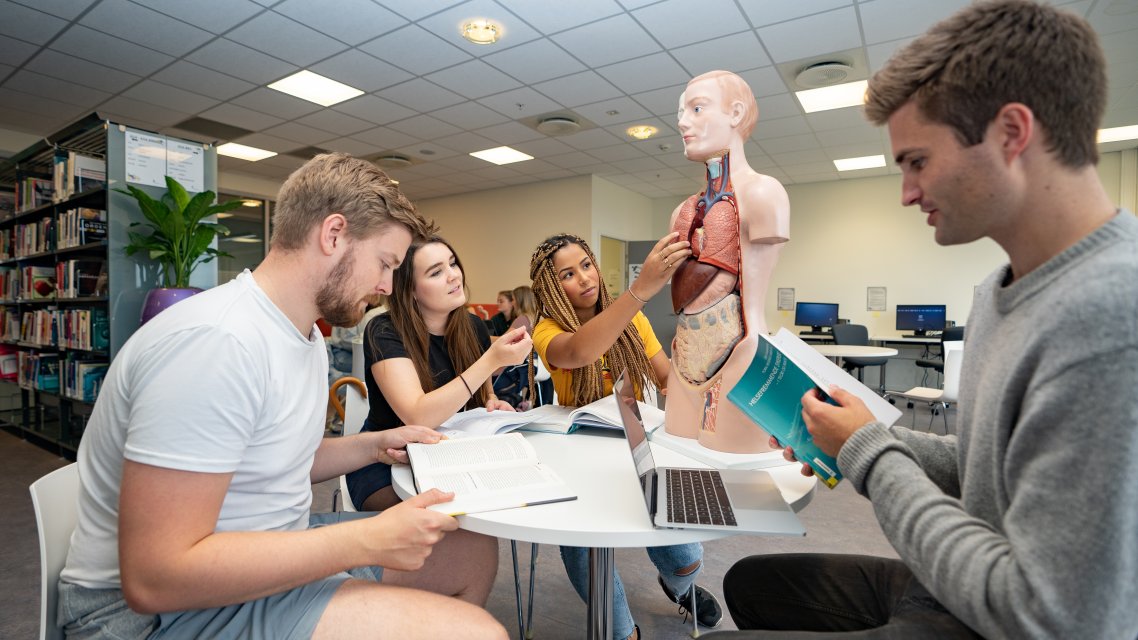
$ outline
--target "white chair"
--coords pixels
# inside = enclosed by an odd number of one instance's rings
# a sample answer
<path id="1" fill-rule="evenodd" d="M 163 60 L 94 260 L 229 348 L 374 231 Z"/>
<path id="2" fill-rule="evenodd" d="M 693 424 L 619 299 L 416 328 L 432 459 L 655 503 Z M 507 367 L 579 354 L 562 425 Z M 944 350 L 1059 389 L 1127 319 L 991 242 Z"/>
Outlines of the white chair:
<path id="1" fill-rule="evenodd" d="M 929 427 L 930 432 L 937 410 L 936 405 L 940 405 L 945 427 L 945 434 L 948 434 L 947 410 L 949 405 L 955 403 L 958 397 L 963 351 L 963 341 L 952 341 L 943 343 L 944 355 L 943 389 L 936 389 L 919 386 L 904 392 L 893 392 L 890 396 L 905 398 L 911 401 L 928 403 L 933 406 Z M 913 415 L 913 424 L 915 427 L 915 409 Z"/>
<path id="2" fill-rule="evenodd" d="M 550 379 L 551 375 L 543 363 L 540 357 L 534 354 L 533 359 L 535 371 L 534 379 L 536 383 L 540 383 Z M 541 396 L 541 389 L 540 384 L 534 386 L 538 397 L 538 402 L 535 406 L 546 403 Z M 557 401 L 555 389 L 550 404 L 556 404 Z"/>
<path id="3" fill-rule="evenodd" d="M 72 463 L 48 474 L 35 481 L 29 488 L 34 509 L 39 541 L 41 572 L 40 640 L 61 640 L 65 637 L 63 631 L 56 623 L 56 615 L 59 578 L 67 557 L 72 534 L 77 524 L 78 511 L 79 478 L 76 464 Z"/>
<path id="4" fill-rule="evenodd" d="M 354 435 L 360 432 L 370 409 L 366 393 L 366 387 L 358 378 L 343 378 L 336 383 L 347 381 L 339 385 L 345 387 L 345 395 L 342 436 Z M 339 488 L 334 489 L 332 511 L 357 511 L 352 502 L 347 486 L 346 475 L 341 475 L 339 479 Z"/>

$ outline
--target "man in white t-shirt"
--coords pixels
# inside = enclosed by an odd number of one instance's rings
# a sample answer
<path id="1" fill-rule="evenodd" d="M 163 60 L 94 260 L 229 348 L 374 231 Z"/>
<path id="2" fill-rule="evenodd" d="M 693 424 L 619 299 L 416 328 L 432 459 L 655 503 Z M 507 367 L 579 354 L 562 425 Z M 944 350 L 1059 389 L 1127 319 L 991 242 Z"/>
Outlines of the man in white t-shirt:
<path id="1" fill-rule="evenodd" d="M 440 435 L 427 427 L 411 426 L 341 438 L 323 438 L 328 362 L 317 318 L 338 326 L 357 324 L 370 301 L 390 291 L 392 272 L 401 262 L 412 237 L 433 231 L 387 177 L 372 164 L 341 154 L 325 154 L 303 165 L 282 185 L 275 214 L 271 251 L 258 269 L 176 305 L 140 328 L 114 359 L 78 452 L 80 482 L 79 519 L 60 585 L 59 621 L 70 635 L 92 638 L 171 638 L 474 637 L 505 638 L 504 629 L 482 608 L 497 573 L 497 540 L 459 530 L 454 519 L 425 508 L 453 496 L 432 490 L 379 514 L 319 514 L 310 518 L 311 485 L 375 462 L 403 462 L 408 442 L 436 442 Z"/>

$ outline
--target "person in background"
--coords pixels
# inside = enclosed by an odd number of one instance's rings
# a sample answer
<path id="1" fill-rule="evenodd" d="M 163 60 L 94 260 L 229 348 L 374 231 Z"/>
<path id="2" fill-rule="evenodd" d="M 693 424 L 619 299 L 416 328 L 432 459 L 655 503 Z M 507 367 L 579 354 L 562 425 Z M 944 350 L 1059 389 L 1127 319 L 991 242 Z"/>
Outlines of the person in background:
<path id="1" fill-rule="evenodd" d="M 70 638 L 196 638 L 373 637 L 377 632 L 400 638 L 479 637 L 505 639 L 505 631 L 483 608 L 497 571 L 497 541 L 457 530 L 457 520 L 426 508 L 453 498 L 453 494 L 430 491 L 384 513 L 311 514 L 312 486 L 374 461 L 406 462 L 406 443 L 439 441 L 438 433 L 421 426 L 336 438 L 324 438 L 328 361 L 317 318 L 346 327 L 358 322 L 369 299 L 390 290 L 392 276 L 413 237 L 429 233 L 431 227 L 385 174 L 370 163 L 341 154 L 320 154 L 292 173 L 278 194 L 270 252 L 256 270 L 178 303 L 138 329 L 113 360 L 78 451 L 78 520 L 59 586 L 58 620 Z"/>
<path id="2" fill-rule="evenodd" d="M 498 291 L 497 300 L 498 312 L 489 319 L 485 321 L 489 330 L 491 336 L 497 337 L 503 335 L 509 329 L 511 316 L 514 312 L 514 303 L 513 292 L 509 290 Z"/>
<path id="3" fill-rule="evenodd" d="M 613 300 L 601 279 L 596 260 L 585 240 L 570 234 L 553 235 L 538 246 L 531 259 L 530 274 L 542 317 L 534 330 L 534 347 L 550 372 L 561 405 L 582 406 L 612 393 L 613 373 L 626 370 L 640 400 L 650 384 L 663 391 L 667 384 L 670 363 L 641 308 L 646 302 L 663 288 L 676 264 L 691 254 L 689 244 L 673 233 L 659 240 L 647 257 L 640 273 L 625 294 Z M 692 586 L 702 566 L 703 548 L 699 543 L 647 548 L 648 555 L 658 570 L 658 580 L 666 596 L 690 613 Z M 617 638 L 639 638 L 639 628 L 634 624 L 620 576 L 614 570 L 613 627 Z M 588 549 L 562 546 L 561 553 L 570 581 L 583 600 L 587 595 Z M 718 626 L 723 613 L 713 594 L 700 586 L 695 586 L 697 621 L 708 627 Z"/>
<path id="4" fill-rule="evenodd" d="M 535 372 L 532 351 L 530 357 L 518 365 L 505 368 L 494 380 L 494 393 L 501 399 L 509 403 L 520 412 L 540 405 L 539 399 L 553 399 L 553 390 L 551 378 L 541 382 L 535 381 Z M 525 326 L 531 333 L 538 320 L 537 302 L 531 287 L 526 284 L 511 290 L 513 303 L 509 319 L 510 327 Z M 540 394 L 535 386 L 541 384 L 542 388 Z"/>
<path id="5" fill-rule="evenodd" d="M 743 638 L 817 638 L 828 632 L 856 638 L 1136 638 L 1138 632 L 1138 438 L 1138 219 L 1113 205 L 1098 176 L 1096 139 L 1107 91 L 1104 57 L 1094 30 L 1081 18 L 1045 3 L 1005 0 L 971 4 L 899 50 L 870 80 L 865 111 L 872 122 L 888 126 L 894 157 L 901 171 L 902 204 L 921 208 L 940 245 L 958 245 L 989 237 L 1007 253 L 1009 261 L 977 287 L 967 325 L 955 436 L 940 436 L 879 424 L 857 398 L 840 390 L 830 390 L 839 407 L 822 402 L 814 392 L 803 397 L 805 422 L 819 448 L 833 456 L 853 487 L 872 501 L 880 526 L 901 559 L 813 554 L 755 556 L 736 563 L 724 577 L 725 600 Z"/>
<path id="6" fill-rule="evenodd" d="M 462 409 L 479 408 L 513 411 L 513 407 L 494 396 L 489 378 L 496 369 L 522 362 L 532 349 L 532 342 L 525 328 L 508 331 L 492 345 L 484 323 L 466 311 L 465 271 L 451 245 L 438 236 L 412 242 L 403 264 L 395 273 L 387 313 L 379 315 L 368 325 L 364 341 L 365 373 L 370 409 L 363 432 L 381 432 L 406 424 L 421 424 L 436 427 Z M 354 505 L 365 510 L 385 509 L 400 502 L 392 487 L 390 464 L 377 462 L 347 475 L 349 491 Z"/>

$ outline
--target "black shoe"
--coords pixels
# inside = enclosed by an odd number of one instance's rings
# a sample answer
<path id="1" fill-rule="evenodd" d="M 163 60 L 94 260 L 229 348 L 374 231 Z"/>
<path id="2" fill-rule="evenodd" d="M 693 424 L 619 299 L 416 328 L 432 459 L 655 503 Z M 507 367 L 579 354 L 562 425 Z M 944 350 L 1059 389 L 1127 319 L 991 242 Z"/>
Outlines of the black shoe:
<path id="1" fill-rule="evenodd" d="M 697 620 L 699 624 L 709 628 L 718 627 L 722 619 L 722 609 L 716 597 L 709 591 L 696 584 L 695 589 Z M 662 577 L 658 576 L 658 581 L 666 596 L 680 607 L 680 612 L 686 617 L 692 611 L 691 596 L 691 591 L 685 591 L 682 596 L 678 596 L 673 593 L 664 581 Z"/>

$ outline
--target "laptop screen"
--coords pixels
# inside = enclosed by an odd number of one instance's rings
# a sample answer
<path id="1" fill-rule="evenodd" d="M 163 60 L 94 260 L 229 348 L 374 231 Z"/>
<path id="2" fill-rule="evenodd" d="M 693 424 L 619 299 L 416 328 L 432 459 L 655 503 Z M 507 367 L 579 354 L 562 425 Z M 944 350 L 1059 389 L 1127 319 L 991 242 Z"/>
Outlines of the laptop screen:
<path id="1" fill-rule="evenodd" d="M 634 385 L 627 380 L 627 372 L 623 371 L 614 383 L 614 392 L 622 422 L 644 495 L 646 504 L 651 514 L 655 509 L 654 483 L 649 481 L 655 473 L 655 465 L 635 395 Z"/>

